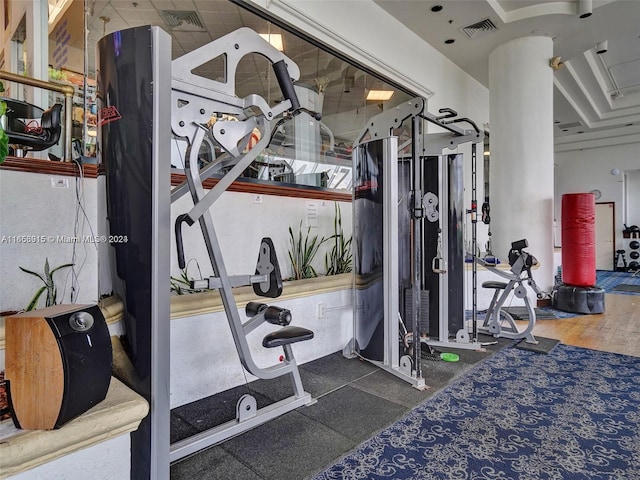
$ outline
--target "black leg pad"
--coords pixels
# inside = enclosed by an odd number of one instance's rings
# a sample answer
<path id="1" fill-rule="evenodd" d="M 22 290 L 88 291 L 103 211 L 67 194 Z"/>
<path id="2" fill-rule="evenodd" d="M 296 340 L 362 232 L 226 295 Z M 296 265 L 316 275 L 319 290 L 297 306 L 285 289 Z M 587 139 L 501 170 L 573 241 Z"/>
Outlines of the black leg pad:
<path id="1" fill-rule="evenodd" d="M 258 275 L 268 275 L 267 282 L 253 284 L 254 293 L 259 296 L 266 297 L 276 298 L 281 295 L 283 288 L 283 284 L 274 245 L 270 238 L 266 237 L 262 239 L 255 273 Z"/>
<path id="2" fill-rule="evenodd" d="M 264 311 L 265 320 L 270 323 L 276 325 L 287 326 L 291 323 L 292 317 L 291 312 L 287 309 L 275 306 L 268 306 Z"/>
<path id="3" fill-rule="evenodd" d="M 256 315 L 264 310 L 268 308 L 268 305 L 264 303 L 258 302 L 248 302 L 245 308 L 245 313 L 247 317 L 252 317 Z"/>
<path id="4" fill-rule="evenodd" d="M 272 332 L 264 337 L 262 345 L 267 348 L 271 348 L 293 343 L 309 340 L 314 337 L 314 333 L 307 329 L 295 326 L 288 326 Z"/>
<path id="5" fill-rule="evenodd" d="M 484 288 L 497 289 L 505 289 L 507 286 L 507 284 L 503 282 L 493 281 L 486 281 L 482 283 L 482 287 Z"/>

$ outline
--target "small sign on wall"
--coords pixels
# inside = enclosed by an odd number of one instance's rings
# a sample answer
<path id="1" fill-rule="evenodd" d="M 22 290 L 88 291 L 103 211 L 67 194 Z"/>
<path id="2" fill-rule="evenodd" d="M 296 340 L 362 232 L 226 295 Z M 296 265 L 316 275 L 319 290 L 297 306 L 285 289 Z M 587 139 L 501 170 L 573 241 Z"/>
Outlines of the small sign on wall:
<path id="1" fill-rule="evenodd" d="M 319 211 L 319 207 L 317 202 L 311 202 L 307 201 L 306 204 L 306 227 L 316 228 L 318 227 Z"/>

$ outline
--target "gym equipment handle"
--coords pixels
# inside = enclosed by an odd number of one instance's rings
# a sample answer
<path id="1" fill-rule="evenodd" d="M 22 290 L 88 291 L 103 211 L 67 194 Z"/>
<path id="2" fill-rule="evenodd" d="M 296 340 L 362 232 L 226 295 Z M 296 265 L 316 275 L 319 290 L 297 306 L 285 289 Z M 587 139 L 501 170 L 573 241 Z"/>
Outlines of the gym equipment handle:
<path id="1" fill-rule="evenodd" d="M 187 214 L 183 214 L 176 217 L 175 228 L 175 232 L 177 252 L 178 264 L 180 269 L 184 269 L 186 265 L 185 261 L 183 245 L 182 234 L 182 223 L 186 223 L 191 226 L 193 223 Z"/>
<path id="2" fill-rule="evenodd" d="M 441 257 L 434 257 L 432 260 L 432 271 L 435 273 L 442 274 L 447 273 L 446 261 Z"/>
<path id="3" fill-rule="evenodd" d="M 471 125 L 475 131 L 475 132 L 479 134 L 480 132 L 479 128 L 477 126 L 474 121 L 466 117 L 462 117 L 460 118 L 456 118 L 452 120 L 446 122 L 442 122 L 443 124 L 454 123 L 467 123 Z"/>
<path id="4" fill-rule="evenodd" d="M 273 64 L 273 67 L 275 75 L 281 90 L 284 96 L 284 98 L 290 100 L 291 104 L 291 109 L 294 111 L 300 109 L 300 104 L 294 89 L 293 83 L 289 75 L 285 60 L 281 60 Z"/>
<path id="5" fill-rule="evenodd" d="M 322 118 L 321 114 L 300 106 L 299 100 L 295 91 L 293 83 L 289 75 L 285 60 L 281 60 L 273 64 L 273 67 L 275 75 L 281 90 L 284 96 L 284 98 L 290 100 L 291 104 L 291 110 L 294 112 L 303 112 L 307 113 L 318 121 Z"/>
<path id="6" fill-rule="evenodd" d="M 448 108 L 443 108 L 439 109 L 439 113 L 443 113 L 446 115 L 443 115 L 436 117 L 436 120 L 442 120 L 442 119 L 455 117 L 459 114 L 454 110 L 453 109 L 446 107 Z"/>

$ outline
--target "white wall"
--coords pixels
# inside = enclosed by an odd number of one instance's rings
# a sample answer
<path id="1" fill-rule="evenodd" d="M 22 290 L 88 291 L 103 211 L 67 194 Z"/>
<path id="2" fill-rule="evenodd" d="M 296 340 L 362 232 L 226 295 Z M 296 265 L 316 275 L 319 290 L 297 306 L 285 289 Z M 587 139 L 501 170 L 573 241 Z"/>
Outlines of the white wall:
<path id="1" fill-rule="evenodd" d="M 557 225 L 556 232 L 559 236 L 561 221 L 561 198 L 564 193 L 584 193 L 596 189 L 603 193 L 598 202 L 615 202 L 615 210 L 616 249 L 623 248 L 621 231 L 624 227 L 626 210 L 637 212 L 640 204 L 637 193 L 632 192 L 636 199 L 635 204 L 628 201 L 624 193 L 624 178 L 622 173 L 615 176 L 611 174 L 611 169 L 618 168 L 621 172 L 640 169 L 640 143 L 555 153 L 555 200 L 554 213 Z M 561 244 L 558 238 L 556 245 Z"/>
<path id="2" fill-rule="evenodd" d="M 308 199 L 288 198 L 262 194 L 258 195 L 226 191 L 211 209 L 214 224 L 228 273 L 233 275 L 254 274 L 260 245 L 261 238 L 270 237 L 274 242 L 283 278 L 289 278 L 293 274 L 288 257 L 290 244 L 288 227 L 293 228 L 293 233 L 297 237 L 301 220 L 303 236 L 307 234 L 307 224 L 312 226 L 309 236 L 328 237 L 333 233 L 333 223 L 335 208 L 334 202 Z M 196 258 L 205 278 L 213 273 L 209 262 L 200 228 L 197 223 L 191 227 L 183 226 L 183 233 L 185 260 Z M 188 212 L 194 206 L 189 195 L 185 195 L 172 206 L 172 223 L 179 214 Z M 339 202 L 345 235 L 351 236 L 351 203 Z M 319 274 L 325 273 L 324 258 L 328 243 L 319 252 L 313 264 Z M 175 238 L 171 235 L 172 275 L 176 276 L 179 271 L 176 254 Z M 193 262 L 189 267 L 189 274 L 194 277 L 197 271 Z"/>
<path id="3" fill-rule="evenodd" d="M 72 177 L 1 170 L 0 175 L 0 263 L 0 311 L 20 310 L 24 309 L 38 288 L 44 285 L 38 278 L 21 271 L 19 266 L 42 274 L 46 258 L 52 269 L 63 264 L 74 263 L 77 279 L 74 296 L 76 303 L 94 303 L 98 301 L 97 284 L 97 248 L 90 242 L 71 243 L 65 240 L 71 237 L 86 235 L 96 232 L 96 179 L 85 179 L 83 183 L 78 181 L 78 193 L 83 200 L 83 210 L 77 207 L 76 180 Z M 66 268 L 54 273 L 53 277 L 58 290 L 58 303 L 71 303 L 72 269 Z M 38 306 L 45 307 L 44 293 Z"/>
<path id="4" fill-rule="evenodd" d="M 76 180 L 72 177 L 17 172 L 2 170 L 0 174 L 0 280 L 0 311 L 19 310 L 25 307 L 37 289 L 44 284 L 39 279 L 20 270 L 19 266 L 41 273 L 47 257 L 51 268 L 73 262 L 78 279 L 76 286 L 75 303 L 96 303 L 98 299 L 97 248 L 91 241 L 72 243 L 65 240 L 69 237 L 97 235 L 97 179 L 85 179 L 79 186 L 83 195 L 83 209 L 78 209 L 76 198 Z M 301 220 L 304 234 L 309 221 L 312 226 L 310 236 L 329 237 L 333 232 L 335 202 L 260 195 L 260 203 L 256 203 L 256 195 L 226 191 L 212 209 L 214 223 L 229 274 L 254 274 L 261 238 L 265 236 L 271 237 L 275 245 L 283 278 L 293 275 L 288 258 L 290 226 L 296 236 Z M 185 258 L 196 258 L 205 279 L 213 273 L 198 224 L 184 228 Z M 71 301 L 72 269 L 63 269 L 53 275 L 59 291 L 59 303 Z M 172 206 L 172 222 L 180 214 L 188 211 L 193 204 L 186 194 Z M 346 236 L 351 233 L 351 203 L 339 202 Z M 175 238 L 171 235 L 171 276 L 179 276 L 175 244 Z M 324 273 L 324 254 L 328 249 L 324 246 L 319 252 L 314 263 L 318 273 Z M 198 275 L 193 262 L 188 269 L 192 278 Z M 44 296 L 39 305 L 44 307 Z M 76 212 L 79 220 L 76 228 Z M 74 263 L 74 245 L 76 254 Z"/>
<path id="5" fill-rule="evenodd" d="M 171 320 L 171 348 L 170 407 L 174 408 L 251 381 L 256 378 L 242 369 L 224 312 Z M 290 309 L 292 316 L 292 324 L 314 331 L 314 339 L 292 345 L 296 361 L 300 364 L 340 351 L 353 336 L 352 294 L 350 289 L 283 301 L 275 299 L 268 304 Z M 263 324 L 247 337 L 252 357 L 258 366 L 262 368 L 277 364 L 283 352 L 281 348 L 265 349 L 261 344 L 263 337 L 275 329 L 273 325 Z M 325 303 L 325 318 L 318 318 L 318 303 Z M 240 310 L 240 316 L 244 319 L 244 311 Z"/>
<path id="6" fill-rule="evenodd" d="M 130 472 L 131 443 L 129 434 L 124 434 L 93 446 L 79 450 L 21 473 L 8 477 L 11 480 L 58 480 L 81 479 L 104 480 L 130 480 Z"/>
<path id="7" fill-rule="evenodd" d="M 640 168 L 637 170 L 631 170 L 624 172 L 626 181 L 626 193 L 627 197 L 626 214 L 626 224 L 629 226 L 635 225 L 640 226 Z M 638 166 L 640 167 L 640 161 Z"/>

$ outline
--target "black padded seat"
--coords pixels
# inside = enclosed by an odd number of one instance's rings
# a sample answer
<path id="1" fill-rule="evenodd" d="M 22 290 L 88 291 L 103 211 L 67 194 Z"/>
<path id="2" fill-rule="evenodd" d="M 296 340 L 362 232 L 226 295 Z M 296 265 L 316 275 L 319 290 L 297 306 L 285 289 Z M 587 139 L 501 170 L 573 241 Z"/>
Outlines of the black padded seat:
<path id="1" fill-rule="evenodd" d="M 62 104 L 55 104 L 44 112 L 41 117 L 40 124 L 42 131 L 38 133 L 26 133 L 26 125 L 22 122 L 11 122 L 10 127 L 18 129 L 16 131 L 6 131 L 9 140 L 9 144 L 20 146 L 26 150 L 39 151 L 49 148 L 58 143 L 61 135 L 61 116 Z"/>
<path id="2" fill-rule="evenodd" d="M 507 287 L 507 283 L 495 281 L 486 281 L 482 283 L 482 287 L 484 288 L 497 289 L 504 289 Z"/>
<path id="3" fill-rule="evenodd" d="M 313 331 L 301 327 L 293 326 L 287 326 L 266 335 L 262 341 L 262 345 L 267 348 L 271 348 L 312 339 L 314 335 Z"/>

